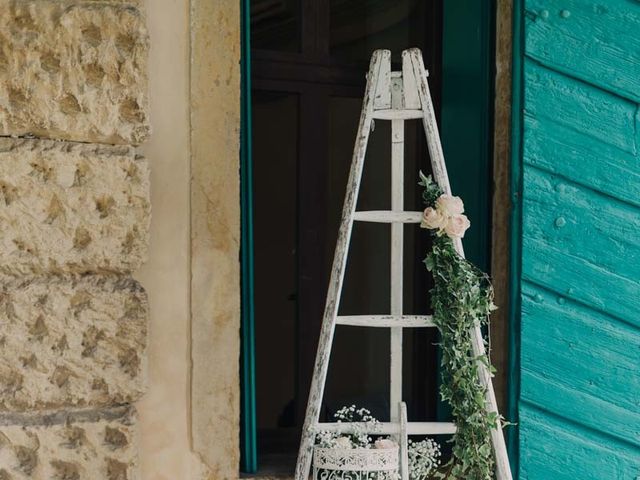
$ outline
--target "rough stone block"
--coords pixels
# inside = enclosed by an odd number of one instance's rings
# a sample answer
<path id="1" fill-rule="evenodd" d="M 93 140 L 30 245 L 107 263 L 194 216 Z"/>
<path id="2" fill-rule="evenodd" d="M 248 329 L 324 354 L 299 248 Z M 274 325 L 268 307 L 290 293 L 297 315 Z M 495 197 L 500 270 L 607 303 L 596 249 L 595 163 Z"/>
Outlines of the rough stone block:
<path id="1" fill-rule="evenodd" d="M 135 280 L 125 277 L 86 276 L 81 278 L 41 277 L 0 283 L 0 410 L 15 411 L 69 407 L 99 406 L 128 403 L 139 398 L 143 394 L 145 379 L 145 351 L 147 336 L 148 303 L 145 292 Z"/>
<path id="2" fill-rule="evenodd" d="M 147 85 L 147 58 L 149 42 L 144 19 L 137 7 L 119 2 L 75 2 L 60 0 L 0 0 L 0 135 L 34 135 L 40 137 L 115 144 L 139 144 L 149 136 Z"/>
<path id="3" fill-rule="evenodd" d="M 135 480 L 139 479 L 136 444 L 135 411 L 130 407 L 119 407 L 102 411 L 83 411 L 71 413 L 0 415 L 0 480 Z"/>
<path id="4" fill-rule="evenodd" d="M 139 268 L 146 259 L 148 243 L 150 217 L 149 176 L 147 161 L 137 155 L 131 146 L 101 146 L 46 140 L 17 140 L 0 138 L 0 273 L 7 275 L 86 273 L 90 272 L 107 273 L 131 272 Z"/>

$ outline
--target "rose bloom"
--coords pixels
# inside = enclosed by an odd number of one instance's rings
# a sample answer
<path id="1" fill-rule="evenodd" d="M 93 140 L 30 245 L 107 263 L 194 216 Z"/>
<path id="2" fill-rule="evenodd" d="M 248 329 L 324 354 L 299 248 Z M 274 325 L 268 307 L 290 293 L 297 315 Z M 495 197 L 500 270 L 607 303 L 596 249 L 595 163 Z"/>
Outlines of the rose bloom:
<path id="1" fill-rule="evenodd" d="M 442 212 L 443 215 L 448 216 L 461 215 L 464 211 L 464 206 L 463 202 L 460 197 L 443 194 L 437 199 L 436 204 L 436 209 Z"/>
<path id="2" fill-rule="evenodd" d="M 375 441 L 374 445 L 375 449 L 391 449 L 397 447 L 396 443 L 392 440 L 388 439 L 379 439 Z"/>
<path id="3" fill-rule="evenodd" d="M 335 440 L 335 444 L 336 448 L 345 449 L 351 449 L 352 445 L 351 441 L 348 437 L 342 436 Z"/>
<path id="4" fill-rule="evenodd" d="M 450 217 L 444 229 L 445 233 L 452 238 L 463 238 L 466 231 L 470 226 L 470 222 L 466 216 L 467 215 L 460 214 Z"/>
<path id="5" fill-rule="evenodd" d="M 429 207 L 424 210 L 421 225 L 422 228 L 443 230 L 447 223 L 447 219 L 439 210 Z"/>

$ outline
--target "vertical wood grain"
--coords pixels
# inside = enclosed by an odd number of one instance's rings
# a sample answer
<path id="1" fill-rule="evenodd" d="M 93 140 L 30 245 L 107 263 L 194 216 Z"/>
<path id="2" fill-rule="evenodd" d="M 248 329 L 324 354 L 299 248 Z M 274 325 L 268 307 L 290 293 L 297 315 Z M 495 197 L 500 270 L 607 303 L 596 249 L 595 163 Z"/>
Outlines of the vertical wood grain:
<path id="1" fill-rule="evenodd" d="M 404 120 L 392 120 L 392 149 L 391 162 L 392 166 L 391 179 L 391 207 L 393 212 L 401 212 L 404 207 Z M 391 223 L 391 277 L 390 281 L 391 291 L 391 315 L 402 315 L 403 311 L 403 233 L 404 225 L 400 223 Z M 390 397 L 390 416 L 392 421 L 397 421 L 398 406 L 402 399 L 403 352 L 402 348 L 403 340 L 403 331 L 402 327 L 391 328 Z"/>

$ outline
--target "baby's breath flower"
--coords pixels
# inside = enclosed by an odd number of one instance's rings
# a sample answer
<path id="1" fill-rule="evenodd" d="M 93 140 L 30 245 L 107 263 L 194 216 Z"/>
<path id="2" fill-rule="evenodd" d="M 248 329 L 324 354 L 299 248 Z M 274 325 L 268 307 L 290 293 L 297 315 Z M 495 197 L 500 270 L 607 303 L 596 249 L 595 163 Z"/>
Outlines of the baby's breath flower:
<path id="1" fill-rule="evenodd" d="M 440 447 L 436 442 L 430 439 L 427 439 L 417 442 L 409 440 L 408 457 L 409 455 L 409 472 L 411 480 L 424 480 L 430 477 L 439 466 L 441 454 Z"/>

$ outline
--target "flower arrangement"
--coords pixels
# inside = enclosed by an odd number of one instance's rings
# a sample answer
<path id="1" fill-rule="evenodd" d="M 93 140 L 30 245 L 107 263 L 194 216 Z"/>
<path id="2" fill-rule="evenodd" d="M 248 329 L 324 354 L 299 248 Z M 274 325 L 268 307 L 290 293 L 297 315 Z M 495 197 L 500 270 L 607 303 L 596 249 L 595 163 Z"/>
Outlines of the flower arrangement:
<path id="1" fill-rule="evenodd" d="M 433 236 L 433 245 L 425 260 L 426 268 L 433 273 L 434 286 L 430 293 L 434 322 L 441 335 L 443 378 L 440 396 L 450 404 L 457 430 L 452 439 L 453 446 L 451 459 L 445 466 L 445 471 L 437 474 L 437 478 L 473 480 L 490 480 L 494 478 L 495 467 L 491 443 L 491 429 L 501 428 L 502 419 L 493 413 L 488 413 L 486 407 L 486 388 L 479 382 L 478 371 L 479 362 L 483 362 L 491 372 L 495 372 L 487 356 L 478 359 L 474 354 L 469 333 L 473 327 L 487 325 L 489 313 L 496 308 L 493 304 L 493 291 L 488 277 L 456 252 L 452 240 L 463 236 L 470 224 L 464 213 L 464 205 L 458 197 L 444 195 L 440 187 L 420 172 L 420 185 L 424 187 L 423 200 L 427 206 L 423 216 L 422 227 L 430 230 Z"/>
<path id="2" fill-rule="evenodd" d="M 372 439 L 367 433 L 363 431 L 348 435 L 344 435 L 336 432 L 322 431 L 317 433 L 316 444 L 324 448 L 339 448 L 343 449 L 362 448 L 371 448 L 372 444 Z M 339 409 L 334 415 L 337 423 L 347 422 L 352 423 L 361 422 L 367 424 L 373 429 L 378 422 L 371 414 L 369 410 L 365 408 L 357 408 L 353 405 Z"/>
<path id="3" fill-rule="evenodd" d="M 427 439 L 417 442 L 409 440 L 408 456 L 409 458 L 409 475 L 412 480 L 425 480 L 431 478 L 440 465 L 441 450 L 439 445 L 431 439 Z"/>
<path id="4" fill-rule="evenodd" d="M 325 449 L 342 450 L 345 454 L 344 458 L 348 458 L 349 452 L 352 451 L 361 458 L 363 450 L 388 458 L 390 454 L 394 457 L 396 469 L 383 475 L 378 472 L 370 478 L 390 480 L 398 480 L 397 464 L 398 454 L 398 444 L 392 439 L 387 437 L 373 438 L 364 432 L 358 432 L 348 435 L 327 431 L 319 431 L 316 437 L 316 446 L 326 455 Z M 441 451 L 439 445 L 431 439 L 426 439 L 418 442 L 409 441 L 408 455 L 409 459 L 409 470 L 411 480 L 425 480 L 433 478 L 436 471 L 440 464 Z M 334 416 L 338 423 L 347 422 L 361 422 L 367 425 L 367 431 L 374 430 L 379 422 L 371 414 L 369 410 L 352 406 L 341 408 Z M 354 470 L 364 468 L 362 464 L 354 465 Z M 369 478 L 359 475 L 353 478 Z M 343 478 L 336 475 L 329 478 Z M 377 461 L 376 457 L 369 457 Z M 352 478 L 351 476 L 345 476 L 344 478 Z"/>
<path id="5" fill-rule="evenodd" d="M 424 210 L 421 227 L 433 230 L 439 236 L 445 233 L 451 238 L 463 238 L 465 232 L 470 226 L 470 221 L 464 213 L 464 205 L 462 201 L 459 197 L 440 193 L 433 207 L 429 206 Z"/>

